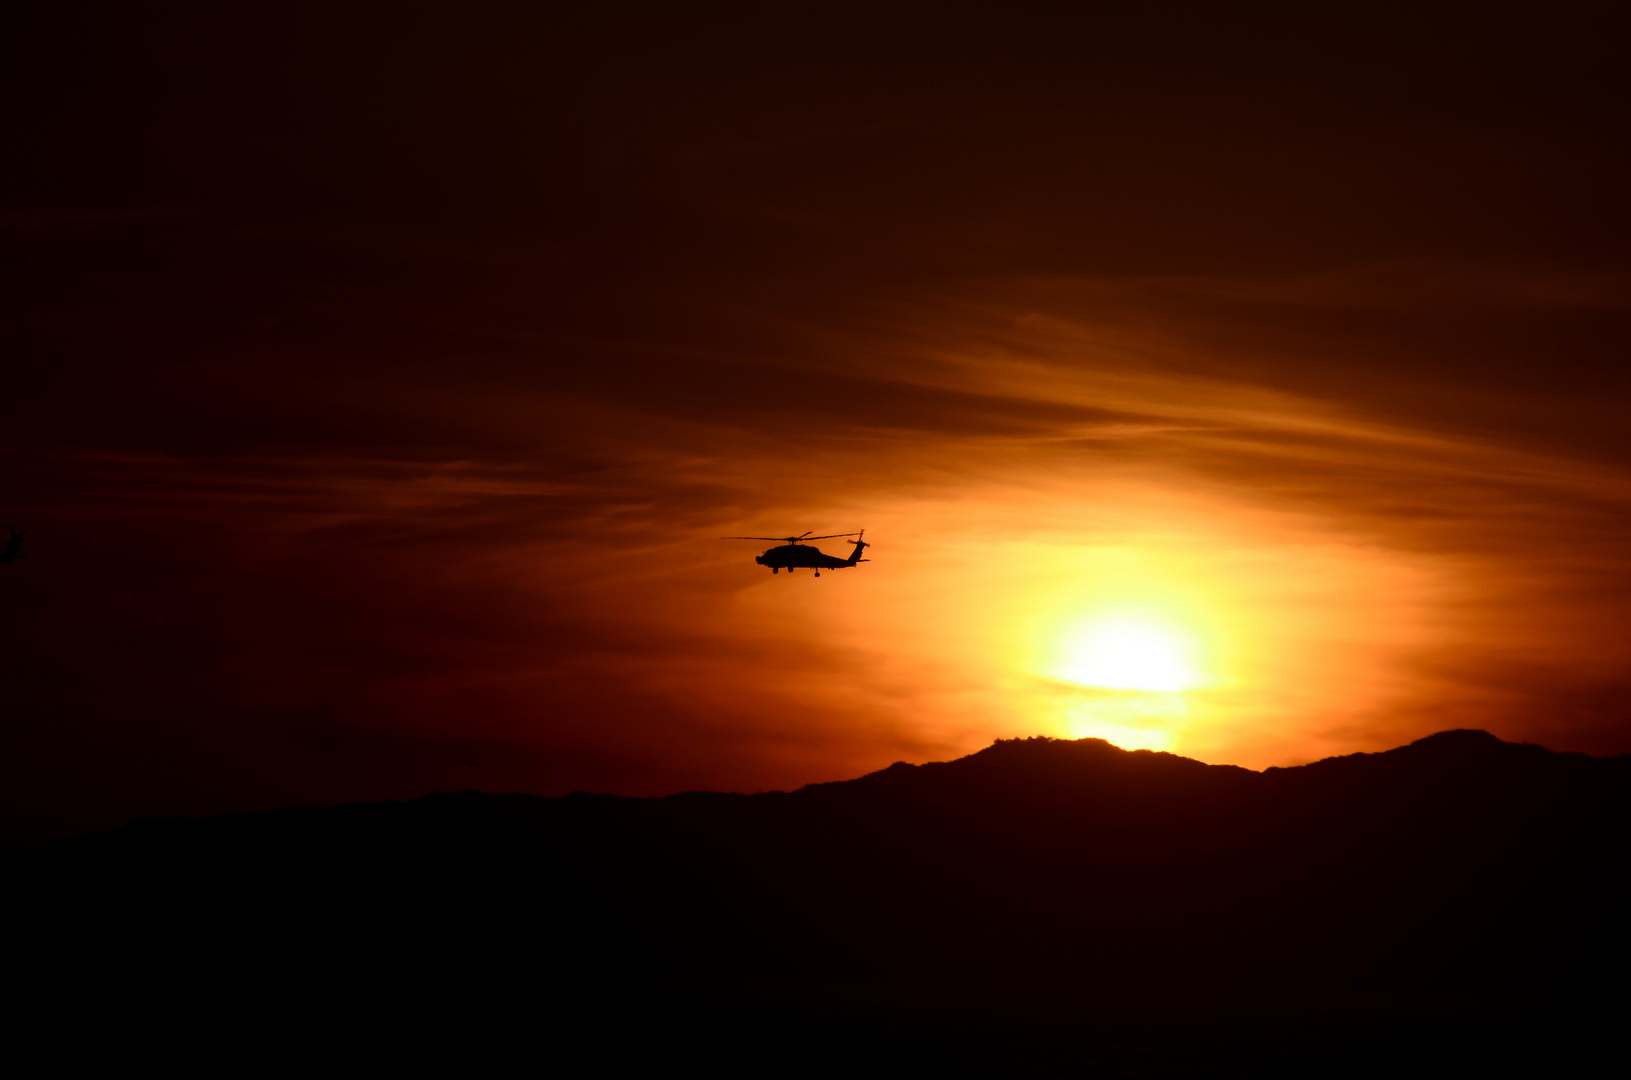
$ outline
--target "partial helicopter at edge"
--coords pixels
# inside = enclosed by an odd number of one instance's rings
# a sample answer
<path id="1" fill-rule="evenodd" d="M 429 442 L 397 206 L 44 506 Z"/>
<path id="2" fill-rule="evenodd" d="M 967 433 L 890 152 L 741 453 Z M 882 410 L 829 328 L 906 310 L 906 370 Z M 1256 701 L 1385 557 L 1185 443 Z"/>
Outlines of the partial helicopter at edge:
<path id="1" fill-rule="evenodd" d="M 797 536 L 783 537 L 727 537 L 722 539 L 781 541 L 781 545 L 768 550 L 754 559 L 758 564 L 770 567 L 774 574 L 785 568 L 790 572 L 797 567 L 813 568 L 818 578 L 822 569 L 838 569 L 850 567 L 869 560 L 861 558 L 862 552 L 870 545 L 863 540 L 865 529 L 857 533 L 811 536 L 809 532 Z M 854 548 L 847 560 L 825 554 L 816 548 L 804 545 L 809 541 L 855 536 Z"/>
<path id="2" fill-rule="evenodd" d="M 19 558 L 24 558 L 20 551 L 27 529 L 20 532 L 11 526 L 6 526 L 10 535 L 0 546 L 0 563 L 8 563 Z"/>

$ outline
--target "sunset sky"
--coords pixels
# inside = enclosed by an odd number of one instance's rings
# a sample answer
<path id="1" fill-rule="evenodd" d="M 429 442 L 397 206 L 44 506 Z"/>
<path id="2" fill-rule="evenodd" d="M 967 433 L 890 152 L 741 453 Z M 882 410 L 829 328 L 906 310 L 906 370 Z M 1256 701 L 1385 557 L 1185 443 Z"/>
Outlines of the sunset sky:
<path id="1" fill-rule="evenodd" d="M 1392 746 L 1455 726 L 1597 755 L 1631 751 L 1631 374 L 1631 188 L 1623 18 L 1600 5 L 865 4 L 193 3 L 25 4 L 6 45 L 4 466 L 0 524 L 28 530 L 23 560 L 1 566 L 4 840 L 36 840 L 147 816 L 390 798 L 461 787 L 540 793 L 774 789 L 972 752 L 1003 736 L 1088 736 L 1256 768 Z M 871 563 L 814 577 L 755 566 L 762 544 L 720 537 L 864 530 Z"/>

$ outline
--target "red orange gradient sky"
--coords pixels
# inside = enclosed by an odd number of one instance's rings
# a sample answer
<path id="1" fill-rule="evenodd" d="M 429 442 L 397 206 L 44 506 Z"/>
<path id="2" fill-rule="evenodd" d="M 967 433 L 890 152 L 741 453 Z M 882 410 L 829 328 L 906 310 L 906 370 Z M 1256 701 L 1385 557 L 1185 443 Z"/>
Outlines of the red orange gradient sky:
<path id="1" fill-rule="evenodd" d="M 1381 748 L 1454 726 L 1591 753 L 1630 752 L 1631 436 L 1625 419 L 1631 320 L 1622 31 L 1598 6 L 1495 13 L 1475 5 L 1384 5 L 1340 16 L 1291 5 L 800 5 L 158 4 L 29 8 L 12 45 L 7 136 L 20 162 L 6 178 L 5 481 L 0 523 L 29 529 L 25 560 L 2 567 L 6 838 L 32 840 L 151 815 L 395 797 L 460 786 L 541 792 L 777 788 L 974 751 L 1000 736 L 1087 735 L 1257 768 Z M 751 561 L 762 546 L 718 537 L 866 529 L 873 561 L 850 571 L 772 576 Z"/>

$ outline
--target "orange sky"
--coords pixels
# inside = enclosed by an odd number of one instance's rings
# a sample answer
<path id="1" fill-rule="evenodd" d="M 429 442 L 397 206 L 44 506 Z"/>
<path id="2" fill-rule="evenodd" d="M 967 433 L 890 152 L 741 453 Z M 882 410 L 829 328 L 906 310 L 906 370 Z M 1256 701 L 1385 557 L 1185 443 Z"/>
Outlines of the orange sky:
<path id="1" fill-rule="evenodd" d="M 85 25 L 42 10 L 23 27 L 30 103 L 10 122 L 26 166 L 6 180 L 9 332 L 4 520 L 29 530 L 26 560 L 0 568 L 9 722 L 7 836 L 32 839 L 148 815 L 401 796 L 458 786 L 543 792 L 777 788 L 970 752 L 1006 735 L 1092 735 L 1255 768 L 1379 748 L 1459 725 L 1593 754 L 1631 751 L 1624 711 L 1631 451 L 1622 417 L 1629 318 L 1622 75 L 1607 28 L 1570 14 L 1540 26 L 1413 5 L 1336 18 L 1288 8 L 1007 14 L 980 5 L 883 5 L 790 29 L 757 7 L 546 16 L 523 4 L 374 15 L 365 4 L 315 8 L 159 5 Z M 813 579 L 755 567 L 759 545 L 718 537 L 864 529 L 873 562 Z"/>

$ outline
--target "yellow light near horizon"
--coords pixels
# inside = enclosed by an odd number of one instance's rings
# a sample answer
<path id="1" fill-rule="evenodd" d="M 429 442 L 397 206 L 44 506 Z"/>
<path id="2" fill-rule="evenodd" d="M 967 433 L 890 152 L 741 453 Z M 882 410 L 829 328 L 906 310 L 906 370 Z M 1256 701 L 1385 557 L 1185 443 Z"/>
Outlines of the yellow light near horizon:
<path id="1" fill-rule="evenodd" d="M 1171 750 L 1189 718 L 1188 704 L 1181 692 L 1120 691 L 1083 692 L 1066 710 L 1065 729 L 1072 738 L 1102 738 L 1124 749 Z"/>
<path id="2" fill-rule="evenodd" d="M 1112 724 L 1073 726 L 1071 733 L 1074 738 L 1101 738 L 1124 750 L 1141 750 L 1168 751 L 1176 744 L 1177 733 L 1171 730 L 1125 727 Z"/>

